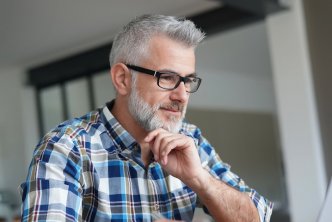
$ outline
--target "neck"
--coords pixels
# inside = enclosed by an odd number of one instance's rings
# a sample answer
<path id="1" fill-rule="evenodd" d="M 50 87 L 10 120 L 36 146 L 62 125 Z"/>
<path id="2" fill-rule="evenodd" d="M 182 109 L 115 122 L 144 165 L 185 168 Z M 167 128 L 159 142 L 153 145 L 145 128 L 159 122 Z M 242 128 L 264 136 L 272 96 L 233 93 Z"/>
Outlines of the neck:
<path id="1" fill-rule="evenodd" d="M 146 166 L 148 165 L 151 158 L 151 156 L 150 147 L 148 143 L 144 142 L 144 138 L 147 136 L 148 132 L 139 125 L 129 112 L 128 107 L 125 102 L 119 101 L 121 100 L 116 99 L 113 106 L 111 110 L 110 110 L 113 115 L 122 126 L 122 127 L 130 133 L 132 137 L 136 140 L 139 145 L 140 143 L 141 150 L 142 160 Z"/>

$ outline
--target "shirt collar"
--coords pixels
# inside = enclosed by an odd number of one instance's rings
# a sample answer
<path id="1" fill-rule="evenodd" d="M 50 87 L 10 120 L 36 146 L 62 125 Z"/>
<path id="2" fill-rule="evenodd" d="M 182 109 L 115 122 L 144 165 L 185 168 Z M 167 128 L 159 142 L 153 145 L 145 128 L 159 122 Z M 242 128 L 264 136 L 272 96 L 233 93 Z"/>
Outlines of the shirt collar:
<path id="1" fill-rule="evenodd" d="M 112 101 L 108 103 L 102 108 L 101 115 L 102 120 L 111 136 L 121 149 L 121 151 L 128 149 L 132 150 L 137 144 L 136 140 L 131 136 L 128 131 L 123 128 L 123 127 L 117 120 L 113 115 L 110 110 L 111 110 L 114 104 L 114 100 L 112 100 Z"/>

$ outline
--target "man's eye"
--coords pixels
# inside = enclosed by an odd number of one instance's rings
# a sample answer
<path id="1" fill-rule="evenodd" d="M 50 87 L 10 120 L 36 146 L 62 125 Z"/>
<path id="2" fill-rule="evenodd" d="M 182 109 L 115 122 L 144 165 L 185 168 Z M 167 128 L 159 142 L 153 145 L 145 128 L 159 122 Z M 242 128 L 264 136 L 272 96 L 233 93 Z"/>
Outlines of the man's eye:
<path id="1" fill-rule="evenodd" d="M 160 80 L 161 79 L 165 81 L 174 81 L 176 79 L 176 75 L 172 74 L 164 74 L 160 76 Z"/>
<path id="2" fill-rule="evenodd" d="M 189 84 L 193 82 L 196 82 L 197 81 L 196 78 L 191 77 L 187 77 L 185 80 L 185 83 L 189 83 Z"/>

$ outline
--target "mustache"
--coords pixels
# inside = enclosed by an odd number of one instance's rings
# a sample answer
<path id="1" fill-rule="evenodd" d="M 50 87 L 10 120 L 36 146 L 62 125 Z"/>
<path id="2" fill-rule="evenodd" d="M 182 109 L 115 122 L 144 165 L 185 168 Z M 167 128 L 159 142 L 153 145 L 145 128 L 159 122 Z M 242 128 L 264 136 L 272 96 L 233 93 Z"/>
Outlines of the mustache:
<path id="1" fill-rule="evenodd" d="M 178 102 L 170 102 L 172 103 L 165 104 L 161 104 L 160 103 L 159 108 L 165 109 L 168 109 L 176 111 L 183 112 L 184 108 L 184 106 Z"/>

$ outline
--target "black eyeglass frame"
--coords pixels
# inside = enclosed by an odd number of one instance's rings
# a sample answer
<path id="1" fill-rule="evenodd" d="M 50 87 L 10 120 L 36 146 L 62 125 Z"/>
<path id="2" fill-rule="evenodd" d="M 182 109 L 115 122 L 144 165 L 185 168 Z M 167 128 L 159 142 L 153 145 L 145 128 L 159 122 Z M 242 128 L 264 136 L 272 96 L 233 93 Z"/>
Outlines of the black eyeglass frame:
<path id="1" fill-rule="evenodd" d="M 157 78 L 157 84 L 160 88 L 168 90 L 173 90 L 177 88 L 181 82 L 184 82 L 185 85 L 188 81 L 189 80 L 193 79 L 192 78 L 198 81 L 196 89 L 188 91 L 186 89 L 186 92 L 191 93 L 193 93 L 197 91 L 201 83 L 202 79 L 196 76 L 192 77 L 183 77 L 176 73 L 166 72 L 162 72 L 144 68 L 139 66 L 129 64 L 125 64 L 128 68 L 141 73 L 151 75 Z M 160 76 L 163 74 L 173 74 L 178 76 L 179 77 L 179 81 L 177 82 L 173 88 L 167 88 L 160 86 L 159 82 Z"/>

